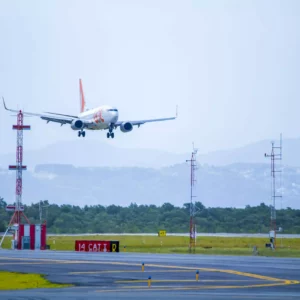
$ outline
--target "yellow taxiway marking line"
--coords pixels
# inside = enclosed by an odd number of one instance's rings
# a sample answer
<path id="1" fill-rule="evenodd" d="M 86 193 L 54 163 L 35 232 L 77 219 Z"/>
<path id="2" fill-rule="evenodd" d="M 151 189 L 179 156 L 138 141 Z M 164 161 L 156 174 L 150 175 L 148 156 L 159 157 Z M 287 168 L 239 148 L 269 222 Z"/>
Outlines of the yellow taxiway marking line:
<path id="1" fill-rule="evenodd" d="M 188 289 L 214 289 L 233 288 L 233 289 L 240 288 L 244 288 L 263 287 L 269 286 L 288 285 L 285 283 L 271 283 L 267 284 L 262 284 L 242 285 L 211 285 L 203 286 L 205 285 L 199 286 L 181 286 L 175 285 L 159 286 L 155 286 L 151 285 L 151 287 L 145 286 L 122 286 L 121 288 L 125 290 L 136 289 L 158 289 L 163 288 Z"/>
<path id="2" fill-rule="evenodd" d="M 293 281 L 287 280 L 283 282 L 270 283 L 266 284 L 244 285 L 239 286 L 237 285 L 228 286 L 224 285 L 216 286 L 211 285 L 209 286 L 191 286 L 187 287 L 169 286 L 159 286 L 155 287 L 151 286 L 150 288 L 146 286 L 134 286 L 136 287 L 129 286 L 125 286 L 122 288 L 117 289 L 113 290 L 97 290 L 96 292 L 104 293 L 107 292 L 119 292 L 130 291 L 131 289 L 137 291 L 146 291 L 144 290 L 153 291 L 165 291 L 186 290 L 195 290 L 216 289 L 235 289 L 252 288 L 267 287 L 278 286 L 282 286 L 294 284 L 299 284 L 300 282 L 298 281 Z"/>
<path id="3" fill-rule="evenodd" d="M 226 279 L 222 280 L 223 279 L 217 280 L 200 280 L 196 281 L 194 278 L 194 280 L 186 279 L 174 279 L 170 280 L 151 280 L 152 283 L 169 282 L 197 282 L 201 283 L 202 282 L 243 282 L 258 281 L 256 280 L 247 279 L 243 280 L 233 280 L 235 279 L 229 280 Z M 139 283 L 146 283 L 149 281 L 147 280 L 121 280 L 119 281 L 115 281 L 115 283 L 124 283 L 128 284 Z"/>
<path id="4" fill-rule="evenodd" d="M 198 270 L 201 271 L 218 272 L 225 273 L 254 278 L 260 279 L 268 281 L 276 281 L 281 282 L 286 279 L 282 279 L 266 276 L 245 272 L 241 272 L 239 271 L 222 269 L 204 268 L 187 267 L 181 266 L 164 265 L 152 264 L 146 264 L 146 267 L 152 267 L 170 269 L 192 270 L 194 271 Z M 18 258 L 4 257 L 0 257 L 1 258 L 11 260 L 24 260 L 35 261 L 54 262 L 64 264 L 92 264 L 113 265 L 136 266 L 141 266 L 141 264 L 133 263 L 105 261 L 88 261 L 80 260 L 82 261 L 62 260 L 49 259 L 27 258 Z"/>
<path id="5" fill-rule="evenodd" d="M 255 278 L 270 281 L 284 281 L 284 279 L 281 279 L 267 276 L 256 274 L 246 272 L 242 272 L 233 270 L 224 270 L 218 269 L 220 270 L 212 269 L 211 268 L 212 272 L 224 272 L 229 274 L 233 274 L 248 277 Z"/>
<path id="6" fill-rule="evenodd" d="M 105 270 L 103 271 L 88 271 L 70 272 L 67 274 L 73 275 L 90 274 L 94 274 L 111 273 L 147 273 L 147 271 L 133 270 Z M 191 270 L 151 270 L 151 273 L 166 273 L 183 272 L 191 272 Z"/>
<path id="7" fill-rule="evenodd" d="M 0 265 L 40 265 L 44 264 L 46 263 L 37 262 L 20 262 L 2 263 L 0 261 Z M 49 264 L 47 265 L 51 264 L 50 261 L 49 263 L 47 263 L 45 264 Z"/>
<path id="8" fill-rule="evenodd" d="M 53 263 L 70 264 L 96 264 L 113 265 L 117 265 L 136 266 L 141 266 L 141 264 L 135 263 L 116 262 L 114 261 L 96 261 L 76 260 L 62 260 L 54 259 L 34 258 L 20 258 L 4 257 L 0 257 L 0 261 L 1 259 L 5 260 L 32 261 L 49 262 Z M 158 265 L 159 268 L 162 268 L 160 267 L 162 266 Z M 150 266 L 149 264 L 148 267 Z"/>

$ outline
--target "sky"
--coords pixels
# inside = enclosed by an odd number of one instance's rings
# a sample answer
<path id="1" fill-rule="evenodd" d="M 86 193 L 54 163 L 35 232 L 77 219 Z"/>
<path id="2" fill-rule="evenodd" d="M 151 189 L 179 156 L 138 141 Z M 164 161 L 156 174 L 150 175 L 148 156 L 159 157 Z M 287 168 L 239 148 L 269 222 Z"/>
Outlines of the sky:
<path id="1" fill-rule="evenodd" d="M 177 153 L 190 152 L 193 141 L 201 153 L 223 149 L 231 149 L 264 139 L 277 138 L 281 132 L 284 138 L 299 138 L 300 80 L 300 2 L 296 0 L 251 1 L 183 0 L 106 1 L 96 0 L 41 0 L 32 1 L 0 0 L 0 96 L 4 97 L 8 107 L 19 108 L 33 112 L 50 111 L 69 114 L 79 114 L 79 78 L 82 78 L 88 108 L 106 104 L 118 107 L 120 120 L 133 120 L 174 116 L 178 104 L 179 113 L 178 120 L 144 125 L 129 133 L 115 132 L 115 139 L 107 139 L 104 131 L 87 132 L 85 139 L 98 140 L 120 147 L 133 148 L 152 148 Z M 24 123 L 32 125 L 32 132 L 24 132 L 26 149 L 38 149 L 60 141 L 78 139 L 77 133 L 69 127 L 43 121 L 38 118 L 26 118 Z M 0 154 L 14 152 L 16 136 L 11 127 L 17 119 L 0 107 Z"/>

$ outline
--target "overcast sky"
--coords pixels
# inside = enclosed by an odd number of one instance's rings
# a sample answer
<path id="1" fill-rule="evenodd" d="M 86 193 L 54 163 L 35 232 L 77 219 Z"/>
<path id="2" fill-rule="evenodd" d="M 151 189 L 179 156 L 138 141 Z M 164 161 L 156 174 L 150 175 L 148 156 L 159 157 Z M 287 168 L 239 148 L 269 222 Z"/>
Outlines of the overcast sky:
<path id="1" fill-rule="evenodd" d="M 285 138 L 300 136 L 299 116 L 300 100 L 300 1 L 262 1 L 211 1 L 165 0 L 133 1 L 67 0 L 31 1 L 0 0 L 0 95 L 4 96 L 8 106 L 35 112 L 50 111 L 71 114 L 79 113 L 79 96 L 78 79 L 82 78 L 85 95 L 89 107 L 107 104 L 118 106 L 121 120 L 132 120 L 148 118 L 174 116 L 176 105 L 179 105 L 179 118 L 175 121 L 144 125 L 126 134 L 117 131 L 114 139 L 107 140 L 105 132 L 87 132 L 85 139 L 97 139 L 121 147 L 155 148 L 173 152 L 186 152 L 191 150 L 193 140 L 201 152 L 238 147 L 263 139 L 279 137 L 281 131 Z M 25 133 L 25 146 L 31 149 L 40 148 L 57 141 L 78 139 L 77 133 L 66 126 L 47 122 L 31 117 L 24 122 L 32 125 L 33 131 Z M 0 154 L 15 151 L 16 133 L 11 130 L 11 125 L 17 121 L 0 107 Z"/>

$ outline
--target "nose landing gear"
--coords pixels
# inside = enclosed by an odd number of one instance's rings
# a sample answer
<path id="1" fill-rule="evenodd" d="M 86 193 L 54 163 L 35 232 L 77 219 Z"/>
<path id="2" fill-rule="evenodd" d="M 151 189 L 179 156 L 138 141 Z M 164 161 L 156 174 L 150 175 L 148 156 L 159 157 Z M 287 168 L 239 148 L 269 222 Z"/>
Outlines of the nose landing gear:
<path id="1" fill-rule="evenodd" d="M 107 134 L 107 138 L 111 138 L 109 137 L 114 138 L 113 127 L 113 125 L 110 125 L 109 130 L 109 132 Z"/>

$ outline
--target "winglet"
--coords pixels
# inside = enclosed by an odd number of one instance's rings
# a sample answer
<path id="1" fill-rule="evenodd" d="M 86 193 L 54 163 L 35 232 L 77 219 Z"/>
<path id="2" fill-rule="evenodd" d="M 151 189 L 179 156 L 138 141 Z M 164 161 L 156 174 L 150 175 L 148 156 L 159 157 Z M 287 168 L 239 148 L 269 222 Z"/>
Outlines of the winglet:
<path id="1" fill-rule="evenodd" d="M 9 109 L 7 108 L 4 100 L 4 96 L 3 98 L 2 96 L 4 108 L 7 110 Z"/>
<path id="2" fill-rule="evenodd" d="M 4 97 L 2 97 L 4 108 L 9 111 L 14 112 L 18 112 L 21 110 L 14 110 L 7 107 L 5 102 Z"/>

